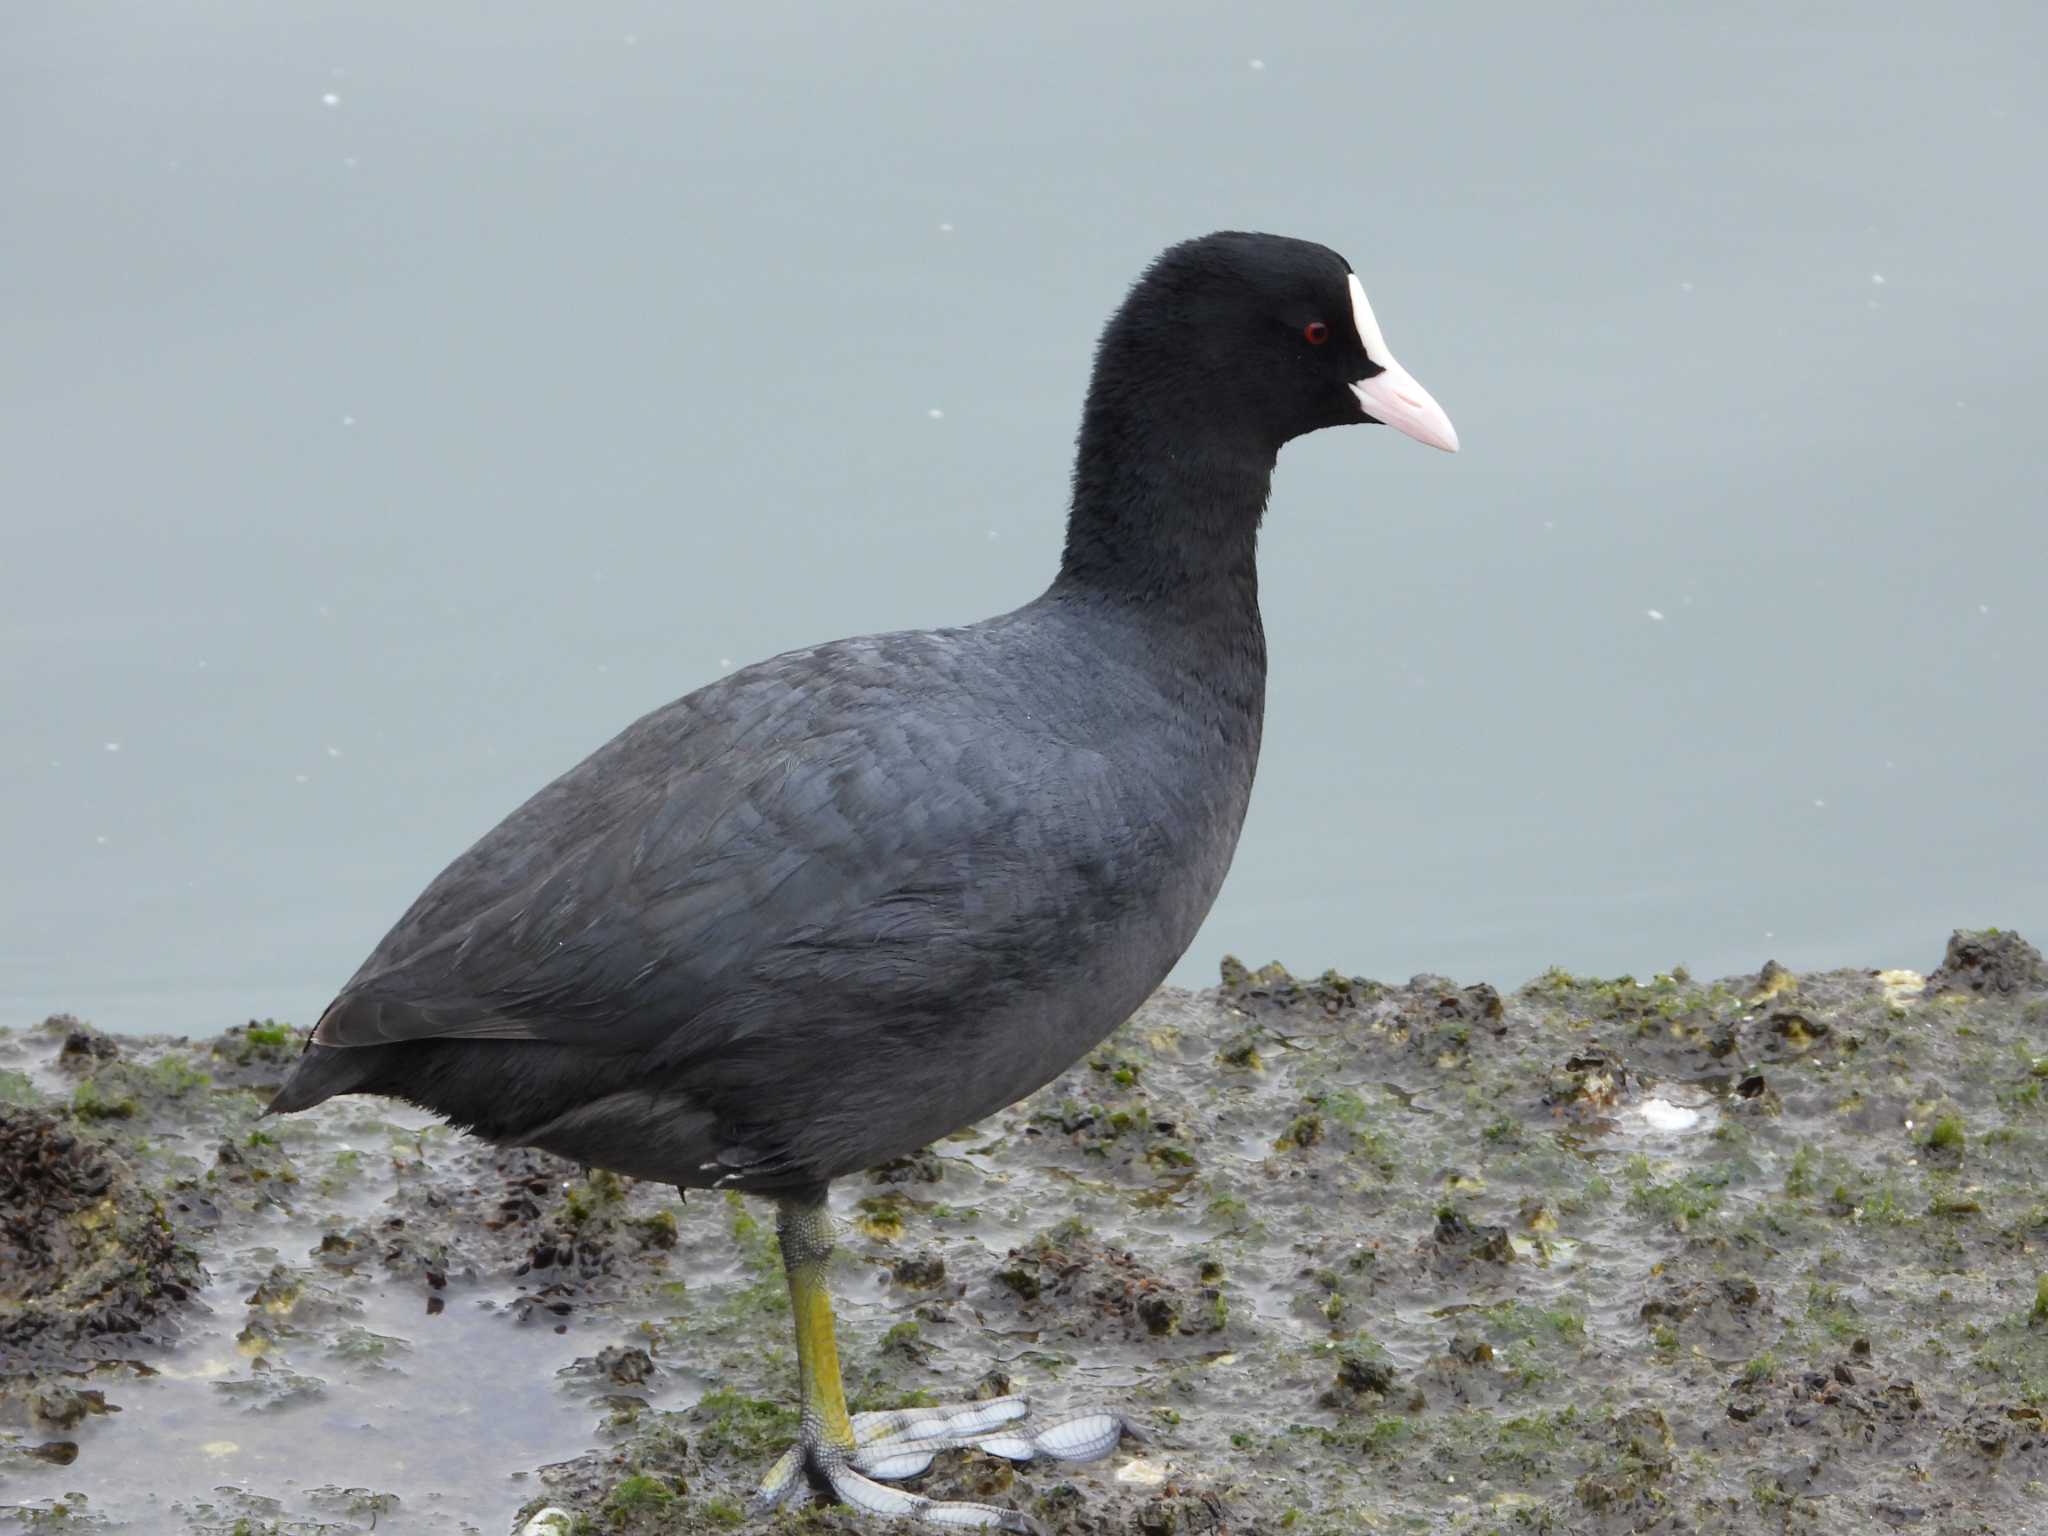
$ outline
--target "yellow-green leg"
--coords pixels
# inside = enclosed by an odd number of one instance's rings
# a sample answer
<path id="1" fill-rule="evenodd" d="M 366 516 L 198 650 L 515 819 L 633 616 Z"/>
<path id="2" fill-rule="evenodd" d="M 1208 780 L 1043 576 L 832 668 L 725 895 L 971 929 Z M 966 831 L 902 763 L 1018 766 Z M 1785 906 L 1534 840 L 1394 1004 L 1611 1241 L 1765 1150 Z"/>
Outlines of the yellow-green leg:
<path id="1" fill-rule="evenodd" d="M 755 1512 L 766 1512 L 809 1484 L 812 1490 L 870 1514 L 917 1519 L 944 1526 L 1034 1532 L 1038 1526 L 1021 1512 L 981 1503 L 933 1501 L 872 1480 L 916 1476 L 943 1450 L 970 1446 L 1022 1462 L 1041 1455 L 1069 1461 L 1092 1460 L 1113 1450 L 1125 1427 L 1117 1415 L 1096 1413 L 1066 1419 L 1032 1435 L 1003 1428 L 1025 1417 L 1029 1406 L 1015 1397 L 941 1408 L 850 1415 L 845 1400 L 826 1276 L 834 1238 L 823 1195 L 806 1199 L 790 1197 L 778 1201 L 778 1231 L 795 1326 L 801 1400 L 799 1440 L 773 1464 L 754 1499 Z"/>
<path id="2" fill-rule="evenodd" d="M 853 1428 L 846 1404 L 836 1342 L 836 1328 L 827 1281 L 827 1269 L 833 1246 L 831 1219 L 823 1201 L 801 1202 L 786 1199 L 778 1204 L 778 1232 L 795 1326 L 801 1400 L 802 1433 L 805 1441 L 849 1456 L 855 1447 Z"/>

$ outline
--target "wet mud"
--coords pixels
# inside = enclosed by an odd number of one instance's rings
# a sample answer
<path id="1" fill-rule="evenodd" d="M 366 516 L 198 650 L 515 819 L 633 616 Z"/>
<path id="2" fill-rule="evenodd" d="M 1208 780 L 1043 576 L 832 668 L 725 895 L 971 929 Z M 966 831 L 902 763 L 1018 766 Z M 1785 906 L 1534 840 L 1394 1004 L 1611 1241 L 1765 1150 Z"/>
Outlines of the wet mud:
<path id="1" fill-rule="evenodd" d="M 1061 1536 L 1378 1532 L 2048 1532 L 2048 967 L 2020 937 L 1988 930 L 1956 935 L 1930 970 L 1590 979 L 1553 970 L 1509 995 L 1424 975 L 1403 984 L 1226 964 L 1219 988 L 1163 992 L 1109 1041 L 1036 1096 L 952 1139 L 834 1190 L 842 1356 L 857 1409 L 1026 1392 L 1043 1414 L 1113 1407 L 1138 1435 L 1085 1468 L 947 1455 L 914 1483 L 923 1493 L 1012 1503 Z M 768 1208 L 740 1198 L 691 1196 L 477 1143 L 386 1101 L 348 1098 L 282 1121 L 257 1117 L 300 1037 L 269 1021 L 200 1041 L 118 1037 L 65 1017 L 0 1035 L 0 1529 L 196 1533 L 661 1533 L 739 1530 L 750 1486 L 794 1432 L 795 1361 Z M 879 1531 L 885 1524 L 819 1508 L 778 1515 L 761 1529 Z"/>

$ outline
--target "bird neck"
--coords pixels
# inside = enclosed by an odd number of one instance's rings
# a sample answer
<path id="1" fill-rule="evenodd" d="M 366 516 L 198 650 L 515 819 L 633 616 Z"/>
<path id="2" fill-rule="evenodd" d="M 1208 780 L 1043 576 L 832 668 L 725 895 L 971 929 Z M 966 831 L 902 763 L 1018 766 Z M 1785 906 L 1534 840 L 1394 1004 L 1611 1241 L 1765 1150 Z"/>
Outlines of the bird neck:
<path id="1" fill-rule="evenodd" d="M 1206 425 L 1163 418 L 1156 408 L 1136 411 L 1093 390 L 1080 433 L 1063 559 L 1054 589 L 1157 613 L 1158 617 L 1232 628 L 1259 627 L 1256 550 L 1259 527 L 1268 500 L 1276 450 L 1255 440 L 1233 441 Z"/>

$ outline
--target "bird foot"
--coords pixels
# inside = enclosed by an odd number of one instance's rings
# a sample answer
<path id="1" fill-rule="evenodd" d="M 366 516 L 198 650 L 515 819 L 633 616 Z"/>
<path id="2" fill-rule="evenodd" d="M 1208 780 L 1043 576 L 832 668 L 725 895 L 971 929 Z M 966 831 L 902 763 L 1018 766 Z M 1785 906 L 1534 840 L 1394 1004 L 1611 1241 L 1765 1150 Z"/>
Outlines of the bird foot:
<path id="1" fill-rule="evenodd" d="M 751 1503 L 749 1514 L 766 1513 L 793 1497 L 820 1488 L 852 1509 L 876 1516 L 914 1519 L 941 1526 L 1035 1533 L 1040 1527 L 1022 1512 L 993 1505 L 963 1501 L 937 1501 L 883 1485 L 923 1473 L 940 1451 L 970 1448 L 1020 1463 L 1043 1457 L 1073 1463 L 1096 1460 L 1112 1452 L 1128 1428 L 1118 1415 L 1102 1412 L 1074 1415 L 1029 1431 L 1022 1426 L 1030 1410 L 1024 1397 L 1011 1396 L 960 1405 L 853 1414 L 854 1446 L 833 1446 L 808 1432 L 773 1464 Z"/>

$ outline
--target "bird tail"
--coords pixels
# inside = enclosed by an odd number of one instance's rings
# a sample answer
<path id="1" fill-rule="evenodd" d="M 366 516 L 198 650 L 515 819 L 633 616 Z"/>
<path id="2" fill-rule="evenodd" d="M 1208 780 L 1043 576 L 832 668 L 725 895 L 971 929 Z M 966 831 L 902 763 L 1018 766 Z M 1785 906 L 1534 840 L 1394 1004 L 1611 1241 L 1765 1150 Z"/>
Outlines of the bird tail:
<path id="1" fill-rule="evenodd" d="M 334 1047 L 309 1042 L 293 1069 L 264 1112 L 265 1116 L 305 1110 L 331 1097 L 365 1088 L 373 1077 L 381 1052 L 374 1048 Z"/>

